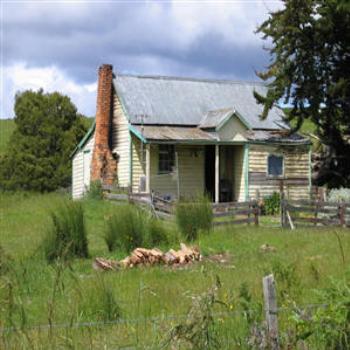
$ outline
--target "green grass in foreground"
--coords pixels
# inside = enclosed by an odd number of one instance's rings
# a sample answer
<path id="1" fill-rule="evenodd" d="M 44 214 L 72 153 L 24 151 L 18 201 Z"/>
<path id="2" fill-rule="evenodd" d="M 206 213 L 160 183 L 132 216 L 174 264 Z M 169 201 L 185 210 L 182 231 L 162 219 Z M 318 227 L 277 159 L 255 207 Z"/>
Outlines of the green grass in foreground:
<path id="1" fill-rule="evenodd" d="M 239 294 L 244 284 L 253 298 L 249 307 L 261 310 L 262 300 L 261 280 L 264 275 L 275 272 L 279 294 L 279 306 L 289 306 L 292 301 L 301 305 L 319 301 L 315 290 L 328 286 L 331 278 L 342 279 L 348 269 L 350 246 L 350 231 L 337 229 L 346 259 L 343 263 L 338 241 L 332 229 L 299 229 L 294 232 L 277 228 L 247 226 L 227 227 L 202 236 L 197 241 L 204 257 L 202 262 L 184 269 L 175 269 L 163 267 L 141 268 L 119 271 L 115 273 L 95 273 L 91 265 L 94 256 L 120 258 L 125 256 L 125 252 L 109 253 L 103 239 L 105 215 L 119 209 L 114 204 L 100 201 L 84 201 L 91 259 L 78 259 L 62 269 L 48 265 L 38 252 L 45 230 L 49 224 L 48 210 L 53 210 L 63 196 L 58 194 L 0 194 L 0 244 L 11 257 L 12 270 L 0 278 L 0 328 L 6 326 L 24 327 L 18 332 L 0 335 L 0 346 L 11 349 L 29 348 L 42 349 L 53 348 L 92 349 L 133 347 L 143 349 L 148 344 L 152 349 L 157 348 L 172 325 L 180 321 L 173 316 L 186 314 L 194 297 L 206 291 L 211 287 L 218 276 L 222 285 L 218 296 L 228 307 L 216 306 L 215 312 L 239 311 L 231 317 L 220 316 L 217 320 L 222 349 L 245 348 L 246 344 L 237 345 L 247 334 L 247 328 L 242 315 L 242 304 Z M 121 310 L 122 319 L 130 320 L 118 325 L 80 327 L 69 327 L 69 324 L 102 321 L 98 293 L 101 282 L 110 289 Z M 171 222 L 169 226 L 170 246 L 160 248 L 178 248 L 179 235 Z M 27 327 L 48 323 L 67 324 L 67 328 L 55 328 L 50 332 L 49 328 L 31 329 Z M 228 254 L 228 262 L 215 262 L 207 258 L 220 253 Z M 267 243 L 277 248 L 275 253 L 262 253 L 259 248 Z M 286 329 L 289 321 L 281 316 L 280 323 L 281 330 Z M 152 317 L 157 318 L 152 321 L 141 321 Z M 9 312 L 9 303 L 13 306 Z"/>

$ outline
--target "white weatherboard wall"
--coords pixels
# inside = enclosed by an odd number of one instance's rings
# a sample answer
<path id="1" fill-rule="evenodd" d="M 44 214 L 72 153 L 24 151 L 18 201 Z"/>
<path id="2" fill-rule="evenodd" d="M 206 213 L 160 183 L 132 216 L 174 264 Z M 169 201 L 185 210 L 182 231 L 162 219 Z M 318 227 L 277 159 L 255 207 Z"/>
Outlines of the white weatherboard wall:
<path id="1" fill-rule="evenodd" d="M 130 133 L 128 127 L 128 122 L 119 99 L 117 95 L 115 95 L 114 98 L 113 114 L 112 133 L 112 152 L 117 154 L 118 159 L 117 174 L 118 185 L 124 187 L 130 186 L 130 146 L 131 140 Z"/>
<path id="2" fill-rule="evenodd" d="M 83 148 L 78 151 L 74 156 L 72 162 L 72 195 L 73 199 L 77 199 L 82 198 L 84 194 L 89 187 L 90 182 L 90 178 L 91 160 L 94 143 L 94 135 L 90 137 L 89 141 L 85 144 Z"/>

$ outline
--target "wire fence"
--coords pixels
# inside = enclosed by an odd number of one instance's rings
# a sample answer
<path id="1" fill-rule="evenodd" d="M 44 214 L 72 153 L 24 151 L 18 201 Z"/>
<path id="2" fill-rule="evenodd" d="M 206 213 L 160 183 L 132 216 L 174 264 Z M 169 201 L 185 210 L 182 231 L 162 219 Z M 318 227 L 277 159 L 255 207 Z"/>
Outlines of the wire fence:
<path id="1" fill-rule="evenodd" d="M 119 318 L 114 320 L 106 321 L 76 322 L 30 325 L 19 327 L 6 327 L 0 328 L 0 333 L 4 333 L 22 331 L 23 329 L 30 330 L 38 329 L 43 330 L 59 328 L 73 328 L 96 327 L 119 325 L 124 325 L 141 324 L 149 322 L 151 323 L 169 321 L 179 321 L 188 319 L 188 314 L 181 314 L 177 315 L 173 315 L 132 318 L 129 319 L 125 318 Z M 309 310 L 329 307 L 331 304 L 319 303 L 296 305 L 292 307 L 280 307 L 276 310 L 278 314 L 285 312 L 298 310 L 299 311 L 305 311 Z M 231 317 L 239 315 L 245 315 L 251 313 L 255 313 L 257 309 L 246 309 L 244 310 L 236 310 L 224 312 L 216 312 L 211 314 L 213 318 L 226 317 Z"/>

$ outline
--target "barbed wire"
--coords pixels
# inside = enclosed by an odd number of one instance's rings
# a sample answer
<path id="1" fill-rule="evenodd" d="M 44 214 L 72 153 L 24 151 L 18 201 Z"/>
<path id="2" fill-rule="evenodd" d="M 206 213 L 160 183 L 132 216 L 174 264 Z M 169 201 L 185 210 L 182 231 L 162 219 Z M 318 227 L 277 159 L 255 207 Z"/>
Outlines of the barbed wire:
<path id="1" fill-rule="evenodd" d="M 150 322 L 153 323 L 157 322 L 183 320 L 188 318 L 188 314 L 181 314 L 177 315 L 173 315 L 148 317 L 143 317 L 131 319 L 119 318 L 115 320 L 107 321 L 76 322 L 74 323 L 59 323 L 35 325 L 16 327 L 6 327 L 0 328 L 0 332 L 1 334 L 26 330 L 46 330 L 55 328 L 59 329 L 72 328 L 97 327 L 110 326 L 121 324 L 138 324 Z M 277 309 L 277 313 L 286 312 L 286 311 L 307 310 L 318 308 L 326 308 L 330 306 L 330 304 L 318 303 L 308 304 L 284 307 L 280 307 Z M 254 313 L 258 310 L 255 309 L 249 309 L 245 310 L 234 310 L 223 312 L 212 313 L 212 317 L 226 317 L 245 314 Z"/>

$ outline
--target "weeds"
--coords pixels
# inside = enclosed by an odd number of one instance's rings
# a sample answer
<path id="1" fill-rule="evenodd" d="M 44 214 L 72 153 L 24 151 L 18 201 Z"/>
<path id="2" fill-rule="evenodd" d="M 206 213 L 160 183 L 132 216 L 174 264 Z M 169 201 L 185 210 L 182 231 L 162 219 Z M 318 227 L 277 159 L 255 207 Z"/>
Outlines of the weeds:
<path id="1" fill-rule="evenodd" d="M 220 341 L 218 336 L 215 318 L 213 314 L 213 309 L 215 304 L 223 304 L 217 297 L 218 289 L 222 286 L 217 277 L 217 283 L 204 294 L 194 297 L 192 304 L 185 322 L 179 324 L 172 328 L 165 342 L 168 345 L 172 344 L 174 349 L 183 348 L 197 350 L 208 349 L 221 349 Z"/>
<path id="2" fill-rule="evenodd" d="M 101 181 L 97 180 L 96 181 L 92 181 L 88 190 L 86 193 L 86 198 L 92 200 L 99 200 L 103 199 L 103 190 Z"/>
<path id="3" fill-rule="evenodd" d="M 211 231 L 212 226 L 213 216 L 211 204 L 209 198 L 202 196 L 204 197 L 199 197 L 195 200 L 183 200 L 179 202 L 176 206 L 176 219 L 177 225 L 180 231 L 188 241 L 192 241 L 197 239 L 200 230 L 207 232 Z"/>
<path id="4" fill-rule="evenodd" d="M 142 246 L 149 247 L 153 247 L 168 241 L 167 234 L 162 222 L 152 217 L 143 210 L 131 205 L 124 205 L 126 206 L 121 206 L 111 215 L 106 218 L 106 228 L 104 238 L 109 251 L 120 249 L 128 253 L 137 247 Z"/>
<path id="5" fill-rule="evenodd" d="M 46 237 L 43 243 L 43 247 L 46 259 L 51 262 L 59 258 L 66 259 L 74 257 L 79 257 L 84 258 L 88 257 L 88 246 L 87 237 L 84 219 L 84 213 L 81 203 L 67 200 L 59 205 L 56 210 L 50 214 L 52 222 L 46 233 Z"/>
<path id="6" fill-rule="evenodd" d="M 107 322 L 113 321 L 119 319 L 121 315 L 121 309 L 119 305 L 115 296 L 114 289 L 105 280 L 105 276 L 101 274 L 97 274 L 93 280 L 93 284 L 88 287 L 84 292 L 82 300 L 79 305 L 79 312 L 82 316 L 87 318 L 89 320 L 93 320 Z"/>
<path id="7" fill-rule="evenodd" d="M 145 226 L 145 214 L 139 209 L 131 205 L 119 206 L 116 211 L 106 219 L 106 229 L 104 238 L 109 251 L 113 251 L 117 248 L 129 253 L 135 248 L 142 245 L 146 233 Z"/>

